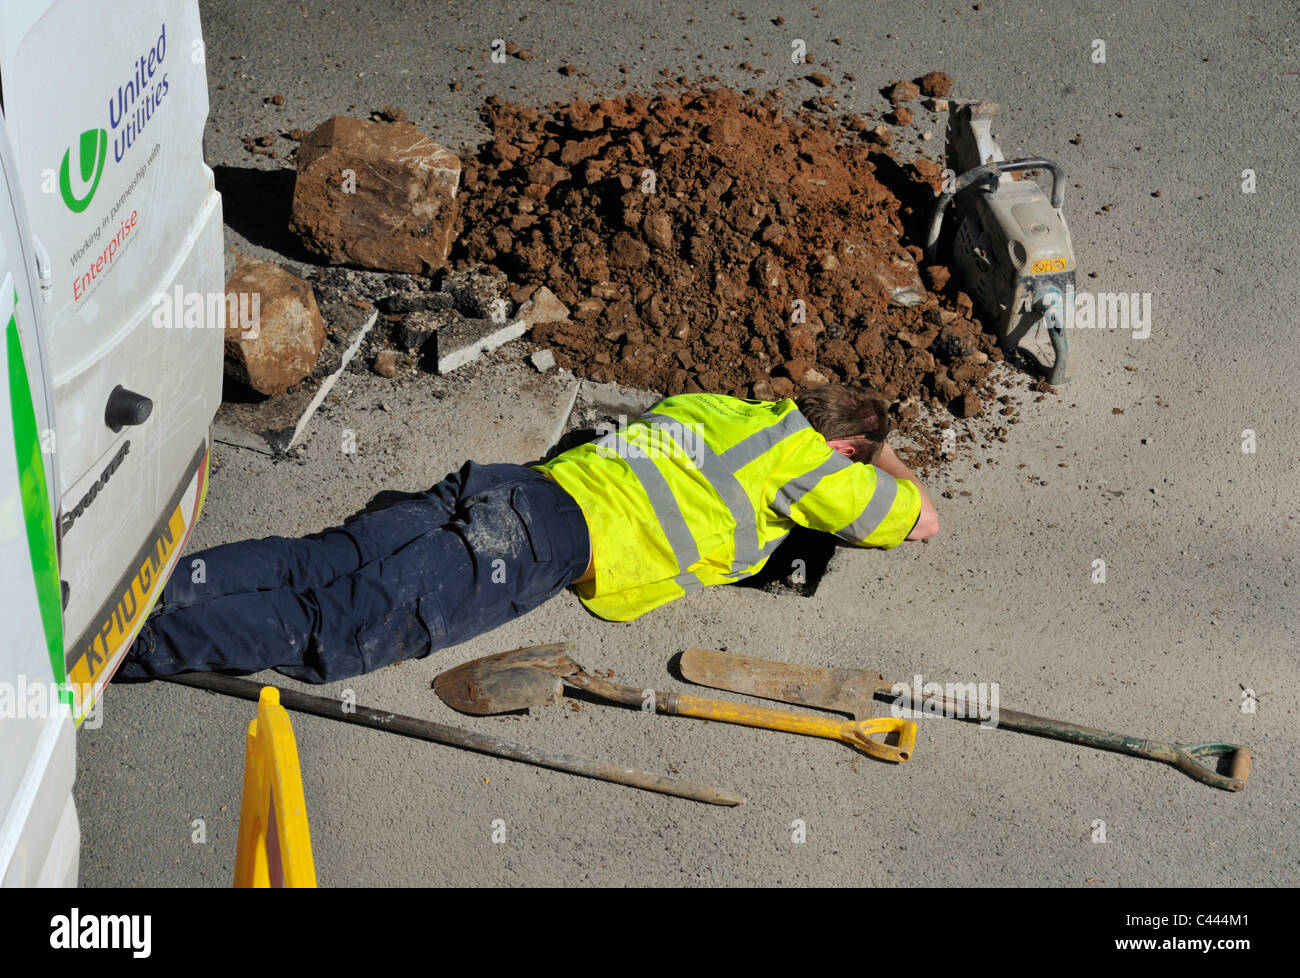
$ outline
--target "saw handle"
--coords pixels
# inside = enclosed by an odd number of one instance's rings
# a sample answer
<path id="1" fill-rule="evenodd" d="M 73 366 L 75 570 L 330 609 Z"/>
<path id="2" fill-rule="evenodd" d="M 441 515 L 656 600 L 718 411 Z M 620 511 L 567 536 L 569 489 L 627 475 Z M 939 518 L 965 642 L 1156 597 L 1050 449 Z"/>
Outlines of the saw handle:
<path id="1" fill-rule="evenodd" d="M 1062 166 L 1055 161 L 1045 158 L 1023 158 L 1012 161 L 1000 161 L 996 165 L 1000 171 L 1004 173 L 1035 169 L 1047 169 L 1052 173 L 1053 181 L 1050 200 L 1053 208 L 1059 211 L 1063 203 L 1065 174 Z"/>
<path id="2" fill-rule="evenodd" d="M 959 193 L 973 185 L 980 184 L 996 184 L 1002 173 L 1031 169 L 1049 169 L 1053 176 L 1051 206 L 1059 211 L 1063 203 L 1064 187 L 1064 171 L 1060 164 L 1045 158 L 1028 158 L 1018 160 L 989 162 L 966 171 L 956 178 L 951 188 L 943 191 L 937 200 L 930 223 L 925 250 L 929 263 L 934 261 L 945 212 L 952 199 Z"/>

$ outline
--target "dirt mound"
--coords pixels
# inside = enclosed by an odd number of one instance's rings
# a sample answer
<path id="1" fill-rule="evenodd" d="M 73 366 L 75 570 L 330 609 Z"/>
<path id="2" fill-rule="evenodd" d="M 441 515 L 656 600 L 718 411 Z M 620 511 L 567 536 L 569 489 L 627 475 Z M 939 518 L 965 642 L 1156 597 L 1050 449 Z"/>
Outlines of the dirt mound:
<path id="1" fill-rule="evenodd" d="M 970 299 L 949 286 L 949 295 L 927 291 L 918 274 L 920 225 L 927 219 L 939 168 L 926 160 L 904 167 L 883 148 L 863 141 L 864 120 L 803 111 L 786 115 L 774 93 L 760 99 L 717 89 L 640 95 L 536 108 L 493 100 L 483 110 L 492 137 L 464 159 L 461 226 L 450 264 L 489 263 L 508 274 L 518 303 L 536 286 L 546 285 L 574 312 L 571 320 L 536 325 L 533 340 L 583 376 L 675 393 L 708 389 L 755 397 L 781 396 L 831 380 L 866 382 L 902 402 L 917 401 L 964 416 L 991 401 L 988 374 L 999 355 L 993 340 L 971 317 Z M 934 268 L 927 281 L 942 288 L 948 271 Z M 902 422 L 918 416 L 916 403 L 903 404 Z"/>

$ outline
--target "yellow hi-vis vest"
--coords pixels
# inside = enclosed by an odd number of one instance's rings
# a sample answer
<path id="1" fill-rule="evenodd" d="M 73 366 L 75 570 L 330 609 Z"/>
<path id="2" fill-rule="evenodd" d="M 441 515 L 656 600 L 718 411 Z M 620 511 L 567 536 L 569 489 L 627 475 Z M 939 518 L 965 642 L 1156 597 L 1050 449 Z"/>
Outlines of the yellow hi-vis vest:
<path id="1" fill-rule="evenodd" d="M 910 533 L 920 515 L 920 492 L 911 481 L 897 480 L 872 465 L 854 463 L 833 450 L 789 399 L 764 403 L 708 393 L 676 395 L 661 401 L 638 419 L 538 466 L 574 497 L 585 515 L 592 539 L 595 580 L 578 588 L 578 595 L 593 613 L 608 620 L 626 621 L 706 585 L 732 583 L 756 573 L 796 524 L 829 533 L 857 546 L 893 548 Z"/>

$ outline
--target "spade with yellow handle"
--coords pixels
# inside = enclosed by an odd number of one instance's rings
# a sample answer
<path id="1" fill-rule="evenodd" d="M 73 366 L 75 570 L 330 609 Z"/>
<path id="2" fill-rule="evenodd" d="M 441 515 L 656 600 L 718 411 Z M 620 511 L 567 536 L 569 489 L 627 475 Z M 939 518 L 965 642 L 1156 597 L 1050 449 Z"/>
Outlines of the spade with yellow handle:
<path id="1" fill-rule="evenodd" d="M 514 650 L 473 660 L 442 673 L 434 680 L 434 691 L 444 703 L 459 711 L 480 716 L 559 704 L 565 684 L 601 699 L 658 713 L 699 718 L 842 741 L 877 759 L 898 763 L 909 760 L 915 747 L 916 725 L 913 720 L 891 717 L 850 720 L 749 705 L 705 697 L 624 686 L 585 672 L 570 655 L 573 643 L 557 643 Z M 896 743 L 889 743 L 877 736 L 896 737 Z"/>

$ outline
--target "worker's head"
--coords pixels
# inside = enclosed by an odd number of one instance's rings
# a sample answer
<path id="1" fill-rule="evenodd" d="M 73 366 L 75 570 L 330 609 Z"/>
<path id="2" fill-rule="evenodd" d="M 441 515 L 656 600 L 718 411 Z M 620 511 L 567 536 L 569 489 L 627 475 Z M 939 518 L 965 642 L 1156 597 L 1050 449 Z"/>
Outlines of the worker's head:
<path id="1" fill-rule="evenodd" d="M 807 392 L 796 399 L 796 405 L 815 430 L 821 434 L 832 448 L 854 461 L 869 462 L 875 458 L 891 428 L 888 400 L 878 392 L 864 386 L 832 384 Z"/>

